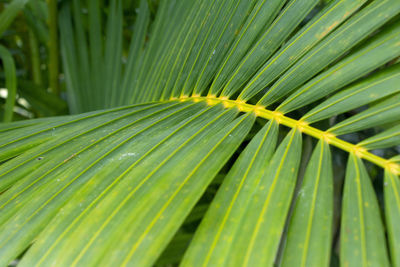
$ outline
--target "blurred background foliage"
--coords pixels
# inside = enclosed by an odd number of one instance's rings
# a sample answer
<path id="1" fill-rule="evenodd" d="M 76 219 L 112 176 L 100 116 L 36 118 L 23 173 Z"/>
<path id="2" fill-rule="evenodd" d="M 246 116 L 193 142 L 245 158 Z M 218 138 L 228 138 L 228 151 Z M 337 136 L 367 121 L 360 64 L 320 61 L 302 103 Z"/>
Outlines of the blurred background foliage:
<path id="1" fill-rule="evenodd" d="M 13 109 L 13 121 L 17 120 L 69 114 L 66 98 L 65 80 L 60 61 L 59 42 L 59 33 L 57 19 L 59 6 L 66 1 L 44 0 L 24 0 L 20 1 L 0 0 L 0 44 L 7 49 L 13 59 L 16 70 L 17 90 L 15 105 Z M 131 12 L 138 9 L 140 0 L 123 0 L 124 19 L 123 19 L 125 58 L 127 53 L 129 43 L 132 35 L 134 22 L 138 12 Z M 5 64 L 2 63 L 0 67 L 0 118 L 4 118 L 4 113 L 8 92 L 6 84 L 6 77 Z M 107 17 L 109 10 L 109 1 L 99 1 L 103 17 Z M 149 6 L 153 17 L 159 0 L 151 0 Z M 82 6 L 82 13 L 87 12 L 86 7 Z"/>

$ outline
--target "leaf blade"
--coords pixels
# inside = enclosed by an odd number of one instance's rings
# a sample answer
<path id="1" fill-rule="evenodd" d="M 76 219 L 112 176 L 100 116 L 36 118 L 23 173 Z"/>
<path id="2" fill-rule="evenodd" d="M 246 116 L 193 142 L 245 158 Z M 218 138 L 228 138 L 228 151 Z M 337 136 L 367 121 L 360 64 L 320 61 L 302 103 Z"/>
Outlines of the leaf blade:
<path id="1" fill-rule="evenodd" d="M 245 215 L 246 207 L 249 203 L 264 170 L 273 154 L 277 138 L 277 134 L 278 128 L 276 122 L 272 121 L 265 125 L 242 153 L 240 157 L 225 179 L 219 191 L 195 235 L 194 239 L 191 243 L 180 266 L 193 266 L 224 265 L 228 260 L 231 242 L 225 240 L 232 240 L 239 230 L 239 222 Z"/>
<path id="2" fill-rule="evenodd" d="M 343 206 L 341 224 L 341 237 L 340 260 L 344 266 L 373 266 L 377 265 L 384 266 L 389 266 L 383 229 L 378 203 L 368 174 L 361 160 L 351 153 L 348 162 L 346 176 L 343 199 Z"/>
<path id="3" fill-rule="evenodd" d="M 331 158 L 329 147 L 324 141 L 320 141 L 316 147 L 308 165 L 304 179 L 297 198 L 293 214 L 290 223 L 283 255 L 282 266 L 292 266 L 296 265 L 303 266 L 329 266 L 331 249 L 333 213 L 333 176 Z"/>

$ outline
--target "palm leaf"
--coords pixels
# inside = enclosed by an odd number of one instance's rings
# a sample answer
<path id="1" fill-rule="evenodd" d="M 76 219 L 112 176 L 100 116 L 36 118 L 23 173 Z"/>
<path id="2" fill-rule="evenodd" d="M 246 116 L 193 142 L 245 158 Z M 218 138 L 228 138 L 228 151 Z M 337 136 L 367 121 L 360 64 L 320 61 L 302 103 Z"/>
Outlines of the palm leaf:
<path id="1" fill-rule="evenodd" d="M 70 110 L 74 115 L 33 120 L 0 125 L 0 211 L 0 260 L 6 264 L 19 257 L 19 266 L 146 266 L 179 263 L 183 266 L 328 266 L 335 255 L 335 196 L 343 199 L 340 232 L 340 263 L 345 266 L 398 266 L 399 225 L 398 176 L 400 172 L 398 156 L 390 158 L 399 144 L 399 64 L 390 63 L 399 56 L 400 6 L 398 0 L 372 1 L 337 0 L 323 7 L 313 0 L 268 1 L 260 0 L 219 0 L 161 1 L 153 19 L 151 2 L 141 0 L 132 37 L 127 48 L 124 42 L 123 1 L 114 0 L 104 9 L 99 0 L 66 1 L 60 5 L 59 23 L 63 64 Z M 349 155 L 343 193 L 337 185 L 338 173 L 331 161 L 344 153 Z M 370 177 L 384 175 L 385 223 L 381 219 L 381 207 Z M 212 203 L 202 203 L 202 197 L 214 184 L 221 184 Z M 201 221 L 194 234 L 186 232 L 183 226 L 193 224 L 199 217 Z M 301 152 L 303 145 L 314 149 L 310 160 Z M 319 143 L 303 142 L 303 136 L 312 136 Z M 365 137 L 351 141 L 350 136 Z M 365 166 L 363 160 L 374 164 Z"/>

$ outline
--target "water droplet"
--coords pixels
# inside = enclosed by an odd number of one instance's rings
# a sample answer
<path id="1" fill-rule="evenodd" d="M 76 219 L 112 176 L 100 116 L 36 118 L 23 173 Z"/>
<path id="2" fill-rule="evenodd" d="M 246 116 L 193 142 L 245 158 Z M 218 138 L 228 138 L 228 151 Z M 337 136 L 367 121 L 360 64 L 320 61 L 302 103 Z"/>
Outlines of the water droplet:
<path id="1" fill-rule="evenodd" d="M 135 154 L 137 153 L 130 152 L 122 154 L 119 158 L 119 160 L 121 160 L 126 157 L 129 157 L 137 155 Z"/>

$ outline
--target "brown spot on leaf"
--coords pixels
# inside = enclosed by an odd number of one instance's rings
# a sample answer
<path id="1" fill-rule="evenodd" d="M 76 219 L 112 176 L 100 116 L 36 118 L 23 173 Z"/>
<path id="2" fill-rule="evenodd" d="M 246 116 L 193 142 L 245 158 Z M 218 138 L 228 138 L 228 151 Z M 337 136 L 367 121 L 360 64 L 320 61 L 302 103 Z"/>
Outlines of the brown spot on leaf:
<path id="1" fill-rule="evenodd" d="M 335 22 L 328 27 L 322 32 L 321 33 L 316 35 L 316 36 L 318 39 L 322 39 L 323 38 L 335 28 L 336 28 L 336 26 L 340 23 L 337 21 Z"/>

